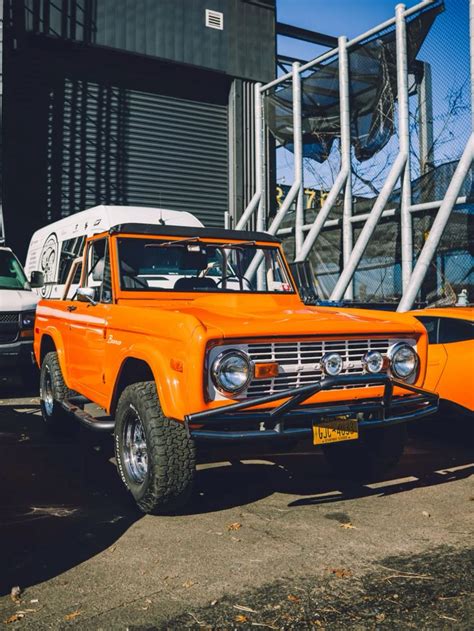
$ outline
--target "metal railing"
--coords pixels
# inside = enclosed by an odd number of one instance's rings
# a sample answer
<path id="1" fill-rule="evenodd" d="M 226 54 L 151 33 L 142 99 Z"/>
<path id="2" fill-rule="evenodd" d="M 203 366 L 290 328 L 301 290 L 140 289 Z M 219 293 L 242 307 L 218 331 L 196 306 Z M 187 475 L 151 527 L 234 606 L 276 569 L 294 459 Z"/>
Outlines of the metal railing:
<path id="1" fill-rule="evenodd" d="M 419 291 L 453 208 L 467 200 L 459 195 L 462 185 L 474 158 L 474 141 L 471 135 L 443 200 L 420 204 L 412 204 L 411 182 L 408 76 L 406 21 L 408 17 L 433 5 L 436 0 L 425 0 L 407 10 L 404 4 L 396 5 L 394 17 L 349 41 L 344 37 L 338 38 L 338 47 L 327 52 L 304 64 L 294 63 L 291 71 L 264 85 L 255 84 L 255 173 L 257 185 L 254 196 L 235 227 L 243 229 L 257 210 L 257 226 L 273 234 L 279 233 L 282 222 L 291 207 L 295 204 L 295 228 L 282 228 L 281 234 L 295 231 L 295 262 L 304 261 L 309 255 L 319 234 L 323 229 L 336 225 L 342 225 L 342 252 L 343 268 L 330 296 L 331 300 L 352 299 L 352 280 L 373 233 L 382 218 L 397 214 L 395 209 L 384 210 L 399 179 L 401 183 L 400 205 L 402 298 L 397 310 L 403 311 L 411 308 Z M 397 156 L 369 213 L 362 215 L 353 215 L 352 202 L 350 112 L 348 52 L 351 48 L 386 29 L 394 26 L 396 31 L 396 57 L 399 147 Z M 304 223 L 303 200 L 304 183 L 303 164 L 301 80 L 305 72 L 337 56 L 339 61 L 340 153 L 340 169 L 328 194 L 313 222 L 309 225 Z M 293 145 L 294 163 L 293 182 L 283 202 L 269 226 L 265 226 L 265 187 L 266 155 L 264 151 L 265 121 L 262 100 L 266 92 L 291 80 L 293 95 Z M 439 212 L 413 270 L 413 237 L 412 214 L 437 207 Z M 472 104 L 474 102 L 474 0 L 470 0 Z M 327 219 L 343 189 L 344 197 L 342 219 Z M 363 221 L 363 228 L 354 244 L 353 240 L 354 225 Z M 251 273 L 256 273 L 259 261 L 253 261 Z"/>

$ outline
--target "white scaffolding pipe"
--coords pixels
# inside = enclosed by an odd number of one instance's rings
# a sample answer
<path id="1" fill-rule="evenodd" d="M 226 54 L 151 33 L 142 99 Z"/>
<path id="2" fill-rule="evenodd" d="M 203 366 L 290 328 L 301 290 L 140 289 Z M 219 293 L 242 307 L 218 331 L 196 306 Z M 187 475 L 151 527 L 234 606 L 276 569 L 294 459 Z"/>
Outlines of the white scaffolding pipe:
<path id="1" fill-rule="evenodd" d="M 471 87 L 471 118 L 472 130 L 474 133 L 474 0 L 470 0 L 470 65 Z"/>
<path id="2" fill-rule="evenodd" d="M 344 35 L 338 38 L 339 62 L 339 82 L 340 104 L 340 115 L 341 133 L 340 142 L 341 160 L 343 167 L 343 171 L 347 170 L 347 177 L 345 181 L 342 227 L 342 237 L 343 265 L 345 267 L 349 260 L 353 245 L 353 233 L 351 221 L 352 211 L 352 183 L 351 160 L 351 133 L 349 94 L 349 70 L 347 46 L 347 39 Z M 350 301 L 353 297 L 353 287 L 351 282 L 345 293 L 345 298 Z"/>
<path id="3" fill-rule="evenodd" d="M 298 185 L 298 190 L 296 198 L 295 227 L 295 251 L 297 252 L 302 248 L 304 236 L 302 229 L 304 224 L 303 162 L 302 114 L 302 96 L 300 66 L 300 62 L 294 62 L 292 68 L 293 115 L 293 124 L 294 148 L 293 152 L 294 162 L 294 178 Z"/>
<path id="4" fill-rule="evenodd" d="M 294 200 L 296 199 L 298 208 L 298 198 L 301 194 L 301 202 L 303 202 L 303 155 L 302 134 L 301 111 L 301 78 L 299 70 L 299 62 L 293 63 L 293 98 L 294 102 L 293 115 L 293 142 L 295 154 L 294 157 L 294 181 L 281 207 L 280 207 L 267 230 L 267 232 L 274 235 L 278 230 L 283 220 Z M 260 250 L 254 257 L 244 275 L 250 280 L 253 278 L 263 259 L 263 254 Z M 300 223 L 301 236 L 304 220 L 301 216 Z M 300 213 L 303 214 L 303 208 L 301 203 Z M 295 97 L 298 102 L 295 103 Z"/>
<path id="5" fill-rule="evenodd" d="M 401 180 L 400 214 L 401 224 L 401 251 L 402 287 L 404 292 L 408 286 L 412 270 L 412 253 L 413 249 L 412 234 L 412 221 L 410 213 L 411 197 L 410 148 L 409 113 L 407 42 L 406 33 L 405 4 L 397 4 L 396 9 L 396 48 L 398 120 L 399 150 L 407 156 Z"/>
<path id="6" fill-rule="evenodd" d="M 438 201 L 415 204 L 410 206 L 410 212 L 415 213 L 430 210 L 438 209 L 441 205 L 443 200 L 436 200 Z M 342 222 L 340 218 L 326 220 L 322 230 L 340 226 Z M 355 224 L 358 223 L 365 222 L 370 215 L 370 212 L 358 215 L 351 216 L 351 223 Z M 382 218 L 391 217 L 397 214 L 397 209 L 394 208 L 384 210 L 381 216 Z M 461 196 L 456 199 L 455 206 L 467 203 L 467 196 Z M 291 227 L 278 230 L 278 234 L 285 235 L 292 234 L 293 230 Z M 308 232 L 311 228 L 313 224 L 305 224 L 303 227 L 303 231 Z"/>
<path id="7" fill-rule="evenodd" d="M 257 207 L 259 207 L 263 194 L 262 180 L 263 158 L 263 132 L 262 109 L 262 100 L 261 83 L 256 83 L 254 87 L 254 114 L 255 124 L 254 133 L 255 155 L 255 192 L 250 202 L 242 215 L 236 225 L 236 229 L 244 229 Z"/>
<path id="8" fill-rule="evenodd" d="M 383 210 L 394 187 L 405 165 L 407 157 L 405 153 L 399 153 L 394 163 L 374 205 L 354 247 L 348 263 L 343 270 L 329 299 L 337 301 L 342 299 L 343 295 L 353 276 L 375 228 L 382 214 Z"/>
<path id="9" fill-rule="evenodd" d="M 348 174 L 348 169 L 346 168 L 340 171 L 332 187 L 306 237 L 302 248 L 295 258 L 295 262 L 299 262 L 305 260 L 314 244 L 315 241 L 326 221 L 327 217 L 335 202 L 337 197 L 346 181 Z"/>
<path id="10" fill-rule="evenodd" d="M 474 159 L 474 132 L 470 137 L 447 190 L 444 198 L 416 264 L 408 287 L 404 293 L 397 310 L 402 312 L 411 309 L 425 277 L 430 264 L 432 260 L 462 186 Z"/>
<path id="11" fill-rule="evenodd" d="M 295 262 L 304 261 L 309 254 L 331 211 L 343 186 L 346 185 L 344 203 L 345 239 L 343 243 L 344 252 L 348 261 L 352 247 L 352 228 L 350 222 L 350 217 L 352 210 L 352 195 L 351 186 L 347 187 L 348 182 L 350 182 L 351 166 L 350 122 L 349 101 L 349 81 L 347 47 L 347 41 L 346 37 L 339 37 L 339 97 L 341 117 L 341 169 L 311 228 L 308 233 L 301 248 L 296 250 Z"/>

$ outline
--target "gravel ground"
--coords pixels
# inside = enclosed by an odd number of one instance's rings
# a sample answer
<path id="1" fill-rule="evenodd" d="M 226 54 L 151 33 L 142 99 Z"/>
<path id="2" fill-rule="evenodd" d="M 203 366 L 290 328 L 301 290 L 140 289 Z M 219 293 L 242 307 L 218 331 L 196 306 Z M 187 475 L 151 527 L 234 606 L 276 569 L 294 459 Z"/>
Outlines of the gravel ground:
<path id="1" fill-rule="evenodd" d="M 327 577 L 282 580 L 199 609 L 166 622 L 158 629 L 275 629 L 280 630 L 303 629 L 421 629 L 472 629 L 474 618 L 474 554 L 472 550 L 460 552 L 442 547 L 425 554 L 408 557 L 388 557 L 377 563 L 378 571 L 355 577 L 349 568 L 327 568 Z"/>
<path id="2" fill-rule="evenodd" d="M 13 396 L 12 388 L 0 382 L 0 627 L 25 630 L 60 629 L 121 630 L 206 628 L 213 629 L 303 628 L 350 629 L 469 629 L 474 627 L 472 600 L 472 546 L 474 501 L 472 427 L 453 418 L 426 422 L 413 431 L 400 465 L 385 477 L 363 484 L 333 478 L 320 451 L 304 444 L 287 454 L 244 454 L 232 448 L 201 455 L 195 495 L 185 514 L 173 517 L 153 517 L 140 514 L 122 486 L 111 457 L 111 442 L 83 431 L 70 438 L 51 438 L 44 434 L 36 397 Z M 12 600 L 11 589 L 18 586 L 21 594 Z"/>

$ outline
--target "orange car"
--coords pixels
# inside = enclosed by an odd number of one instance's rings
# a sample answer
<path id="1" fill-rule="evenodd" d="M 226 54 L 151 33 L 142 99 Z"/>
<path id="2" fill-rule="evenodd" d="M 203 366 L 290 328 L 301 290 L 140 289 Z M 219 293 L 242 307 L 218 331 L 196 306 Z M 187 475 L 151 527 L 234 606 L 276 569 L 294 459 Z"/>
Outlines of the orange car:
<path id="1" fill-rule="evenodd" d="M 472 415 L 474 410 L 474 307 L 445 307 L 413 311 L 412 314 L 423 323 L 427 330 L 429 339 L 427 372 L 424 387 L 438 393 L 442 407 L 457 411 L 466 414 Z"/>
<path id="2" fill-rule="evenodd" d="M 333 465 L 353 476 L 394 463 L 402 453 L 406 423 L 436 411 L 437 397 L 421 388 L 425 376 L 427 343 L 426 329 L 411 315 L 305 306 L 299 297 L 279 240 L 267 234 L 181 226 L 126 224 L 89 238 L 83 255 L 81 284 L 72 298 L 66 297 L 80 262 L 71 268 L 63 299 L 41 300 L 37 309 L 34 349 L 41 372 L 41 407 L 44 420 L 51 429 L 61 427 L 67 410 L 88 427 L 114 432 L 117 465 L 123 481 L 143 511 L 155 513 L 175 511 L 190 496 L 195 468 L 195 443 L 199 441 L 281 441 L 305 438 L 323 447 Z M 90 400 L 104 409 L 102 416 L 93 417 L 80 406 Z"/>

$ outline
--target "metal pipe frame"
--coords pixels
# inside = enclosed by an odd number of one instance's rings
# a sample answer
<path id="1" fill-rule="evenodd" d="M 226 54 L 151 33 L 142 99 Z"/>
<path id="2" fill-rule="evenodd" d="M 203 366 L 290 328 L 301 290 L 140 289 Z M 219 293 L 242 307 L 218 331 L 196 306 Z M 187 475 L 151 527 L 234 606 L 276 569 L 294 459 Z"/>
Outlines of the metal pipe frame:
<path id="1" fill-rule="evenodd" d="M 471 84 L 471 122 L 472 126 L 471 133 L 461 158 L 454 173 L 431 229 L 419 256 L 407 287 L 398 306 L 397 311 L 403 312 L 411 309 L 420 290 L 443 233 L 457 200 L 461 188 L 474 160 L 474 0 L 470 0 L 470 62 Z"/>
<path id="2" fill-rule="evenodd" d="M 350 48 L 396 23 L 396 17 L 393 17 L 352 39 L 347 42 L 347 48 Z M 338 54 L 338 48 L 334 48 L 300 66 L 301 74 L 306 71 Z M 434 0 L 423 0 L 423 1 L 404 11 L 405 18 L 415 13 L 428 7 L 436 1 Z M 289 72 L 266 84 L 261 87 L 261 91 L 264 92 L 275 86 L 285 82 L 292 77 L 292 73 Z"/>
<path id="3" fill-rule="evenodd" d="M 260 218 L 258 222 L 262 226 L 264 186 L 263 176 L 259 177 L 266 167 L 263 146 L 262 95 L 268 90 L 292 79 L 294 108 L 293 113 L 295 160 L 295 180 L 267 232 L 276 234 L 284 217 L 296 199 L 295 241 L 296 261 L 303 261 L 309 254 L 319 233 L 324 229 L 343 224 L 343 256 L 344 268 L 331 295 L 331 301 L 352 297 L 351 281 L 380 218 L 396 215 L 396 209 L 383 210 L 397 182 L 401 177 L 401 202 L 400 206 L 401 224 L 403 297 L 397 310 L 406 311 L 412 306 L 440 240 L 453 207 L 466 201 L 459 193 L 474 157 L 474 133 L 470 138 L 443 200 L 421 204 L 411 204 L 409 107 L 406 29 L 406 17 L 428 7 L 436 0 L 425 0 L 408 9 L 402 3 L 396 6 L 395 16 L 349 41 L 343 37 L 339 38 L 337 47 L 304 64 L 294 62 L 292 71 L 264 85 L 256 86 L 256 189 L 255 194 L 236 227 L 243 229 L 258 205 Z M 349 109 L 347 49 L 396 24 L 399 153 L 369 214 L 352 216 L 350 117 Z M 339 55 L 339 76 L 341 111 L 341 169 L 313 224 L 309 226 L 304 224 L 301 118 L 301 74 L 336 56 Z M 439 211 L 413 272 L 412 213 L 438 208 Z M 471 98 L 474 105 L 474 0 L 470 0 L 471 78 Z M 344 185 L 344 209 L 342 219 L 327 220 L 328 215 Z M 366 222 L 354 247 L 352 223 Z M 252 277 L 261 262 L 254 259 L 248 271 Z M 284 228 L 279 234 L 290 234 L 293 228 Z M 474 107 L 471 121 L 474 129 Z"/>
<path id="4" fill-rule="evenodd" d="M 411 193 L 410 148 L 409 113 L 408 74 L 406 27 L 405 4 L 397 4 L 396 9 L 396 52 L 397 74 L 398 126 L 399 152 L 406 155 L 406 159 L 401 180 L 400 214 L 401 218 L 401 256 L 402 278 L 402 288 L 404 293 L 408 285 L 412 271 L 413 248 L 412 235 L 412 222 L 410 213 Z"/>
<path id="5" fill-rule="evenodd" d="M 296 248 L 295 262 L 299 262 L 306 259 L 323 227 L 332 208 L 343 186 L 346 185 L 344 196 L 344 209 L 343 224 L 345 228 L 343 246 L 344 256 L 349 260 L 352 244 L 352 228 L 350 222 L 350 218 L 352 211 L 351 164 L 350 120 L 349 101 L 349 76 L 347 46 L 347 38 L 340 36 L 338 50 L 340 59 L 339 68 L 339 97 L 341 116 L 341 169 L 309 232 L 306 237 L 301 248 Z"/>
<path id="6" fill-rule="evenodd" d="M 341 133 L 341 159 L 344 171 L 347 170 L 347 176 L 345 184 L 343 209 L 342 228 L 342 239 L 343 261 L 344 268 L 348 262 L 353 246 L 353 232 L 351 220 L 352 216 L 352 180 L 351 157 L 351 133 L 350 110 L 349 77 L 349 65 L 347 47 L 347 37 L 341 36 L 338 43 L 339 49 L 339 74 Z M 353 299 L 353 285 L 350 283 L 344 295 L 345 299 L 349 300 Z"/>
<path id="7" fill-rule="evenodd" d="M 303 169 L 303 149 L 302 126 L 302 95 L 300 66 L 300 62 L 293 62 L 292 84 L 293 88 L 293 120 L 294 142 L 294 180 L 299 184 L 296 199 L 295 228 L 295 249 L 297 253 L 302 248 L 304 236 L 302 228 L 304 224 L 304 192 Z"/>
<path id="8" fill-rule="evenodd" d="M 236 228 L 239 230 L 244 229 L 249 220 L 259 205 L 263 195 L 262 178 L 261 173 L 264 168 L 263 149 L 263 119 L 261 83 L 256 83 L 254 87 L 254 112 L 255 124 L 254 133 L 255 155 L 255 192 L 246 209 L 237 223 Z"/>
<path id="9" fill-rule="evenodd" d="M 330 297 L 331 300 L 337 301 L 341 300 L 347 287 L 351 281 L 371 237 L 378 223 L 389 197 L 395 186 L 397 181 L 401 174 L 406 163 L 407 155 L 400 152 L 396 159 L 367 219 L 356 243 L 353 249 L 347 265 L 344 268 Z"/>
<path id="10" fill-rule="evenodd" d="M 441 205 L 443 200 L 438 200 L 436 201 L 410 205 L 410 213 L 416 213 L 428 210 L 438 209 Z M 324 230 L 340 226 L 343 221 L 339 218 L 325 221 L 323 228 Z M 369 213 L 351 216 L 351 223 L 354 224 L 365 222 L 370 215 Z M 391 217 L 397 214 L 398 209 L 392 208 L 383 211 L 381 218 Z M 467 197 L 462 196 L 457 198 L 454 205 L 455 207 L 467 203 Z M 278 230 L 278 235 L 285 235 L 292 234 L 293 229 L 289 227 Z M 303 227 L 303 231 L 308 232 L 311 228 L 313 224 L 305 224 Z"/>
<path id="11" fill-rule="evenodd" d="M 471 87 L 471 118 L 472 130 L 474 133 L 474 0 L 470 0 L 470 65 Z"/>
<path id="12" fill-rule="evenodd" d="M 293 131 L 294 153 L 294 181 L 282 205 L 273 219 L 267 231 L 271 234 L 275 235 L 280 226 L 292 203 L 296 198 L 296 229 L 302 242 L 303 235 L 302 228 L 304 223 L 303 196 L 304 191 L 303 182 L 303 145 L 302 140 L 301 95 L 301 83 L 300 64 L 294 61 L 293 68 L 292 78 L 293 84 L 293 99 L 294 103 L 293 112 Z M 247 270 L 245 275 L 249 280 L 253 278 L 263 259 L 263 253 L 259 252 L 254 257 Z M 263 188 L 261 195 L 263 198 Z"/>
<path id="13" fill-rule="evenodd" d="M 447 190 L 444 198 L 416 264 L 407 289 L 404 293 L 397 309 L 400 313 L 411 309 L 425 277 L 430 264 L 434 256 L 439 243 L 456 201 L 458 195 L 474 159 L 474 132 L 470 137 Z"/>

